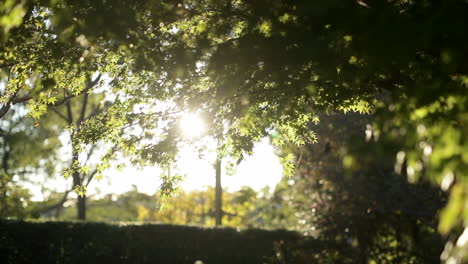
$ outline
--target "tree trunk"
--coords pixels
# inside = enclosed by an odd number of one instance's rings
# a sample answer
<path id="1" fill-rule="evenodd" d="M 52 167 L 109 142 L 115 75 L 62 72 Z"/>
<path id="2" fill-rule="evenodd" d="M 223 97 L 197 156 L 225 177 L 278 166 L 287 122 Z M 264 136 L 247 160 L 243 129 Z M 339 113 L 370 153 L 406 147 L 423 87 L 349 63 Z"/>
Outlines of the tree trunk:
<path id="1" fill-rule="evenodd" d="M 222 207 L 222 197 L 221 176 L 221 160 L 218 156 L 215 164 L 216 176 L 215 197 L 215 220 L 216 226 L 221 226 L 222 224 L 222 218 L 223 214 Z"/>
<path id="2" fill-rule="evenodd" d="M 80 196 L 79 194 L 77 202 L 77 216 L 79 220 L 86 220 L 86 196 Z"/>
<path id="3" fill-rule="evenodd" d="M 0 201 L 1 205 L 0 210 L 0 217 L 8 216 L 7 215 L 8 209 L 7 196 L 8 184 L 12 179 L 11 175 L 8 174 L 9 167 L 8 164 L 10 153 L 9 149 L 5 143 L 5 145 L 3 151 L 2 163 L 2 167 L 0 171 L 0 188 L 1 192 L 0 197 Z M 8 137 L 3 137 L 4 142 L 8 142 Z"/>
<path id="4" fill-rule="evenodd" d="M 77 210 L 77 219 L 80 220 L 86 220 L 86 198 L 85 193 L 83 196 L 79 195 L 78 194 L 76 206 Z M 80 185 L 83 185 L 82 178 L 80 172 L 74 170 L 73 175 L 73 188 L 75 188 Z M 74 167 L 74 163 L 78 163 L 78 154 L 75 149 L 74 145 L 72 140 L 72 165 L 70 166 Z"/>

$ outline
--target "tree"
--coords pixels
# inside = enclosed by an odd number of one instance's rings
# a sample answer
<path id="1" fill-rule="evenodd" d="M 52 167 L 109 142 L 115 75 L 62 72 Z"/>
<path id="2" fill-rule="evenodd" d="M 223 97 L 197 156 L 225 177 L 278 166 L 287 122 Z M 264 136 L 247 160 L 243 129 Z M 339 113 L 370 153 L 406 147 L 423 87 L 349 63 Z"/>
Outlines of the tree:
<path id="1" fill-rule="evenodd" d="M 445 205 L 446 195 L 425 180 L 414 184 L 408 183 L 406 177 L 394 173 L 394 158 L 366 143 L 364 130 L 369 129 L 370 115 L 345 115 L 336 114 L 321 115 L 321 124 L 312 128 L 317 133 L 318 143 L 295 150 L 301 156 L 296 174 L 291 180 L 291 184 L 285 192 L 293 198 L 283 201 L 294 207 L 299 221 L 298 229 L 324 241 L 335 241 L 337 248 L 329 248 L 327 252 L 319 257 L 323 261 L 329 259 L 343 263 L 368 263 L 373 261 L 379 263 L 438 263 L 443 248 L 442 239 L 436 231 L 439 211 Z M 353 148 L 363 148 L 363 150 L 372 151 L 372 159 L 366 156 L 356 157 L 349 156 Z M 387 148 L 395 147 L 387 144 Z"/>
<path id="2" fill-rule="evenodd" d="M 58 131 L 53 125 L 54 119 L 45 119 L 39 124 L 32 119 L 24 116 L 24 109 L 16 108 L 9 112 L 5 119 L 1 122 L 0 129 L 0 158 L 1 162 L 0 171 L 0 217 L 16 217 L 23 218 L 29 214 L 25 209 L 30 201 L 32 195 L 26 188 L 22 187 L 22 183 L 31 181 L 30 177 L 34 175 L 40 174 L 46 177 L 51 177 L 55 171 L 54 165 L 57 160 L 57 149 L 61 146 L 58 136 Z"/>
<path id="3" fill-rule="evenodd" d="M 69 134 L 70 152 L 71 156 L 69 168 L 65 169 L 64 173 L 66 177 L 71 176 L 73 181 L 72 188 L 78 193 L 77 202 L 77 218 L 81 220 L 86 220 L 86 189 L 94 178 L 100 178 L 103 170 L 107 168 L 107 164 L 95 165 L 90 164 L 93 157 L 98 150 L 103 151 L 103 146 L 100 150 L 99 142 L 95 142 L 89 146 L 87 150 L 81 150 L 77 142 L 76 135 L 79 134 L 83 124 L 89 119 L 107 110 L 112 105 L 112 101 L 105 99 L 105 93 L 86 93 L 77 97 L 73 102 L 69 101 L 65 103 L 64 109 L 60 109 L 52 107 L 53 112 L 65 123 L 64 127 L 68 129 Z M 93 80 L 88 80 L 86 85 L 91 88 L 98 85 L 101 75 L 99 75 Z M 109 147 L 110 153 L 115 152 L 116 145 Z M 67 191 L 60 203 L 63 203 L 67 198 L 69 191 Z M 64 92 L 69 92 L 66 88 Z"/>
<path id="4" fill-rule="evenodd" d="M 204 47 L 206 51 L 201 70 L 205 79 L 197 77 L 188 82 L 191 87 L 203 87 L 202 92 L 195 89 L 187 94 L 188 102 L 201 102 L 219 121 L 229 119 L 232 144 L 247 150 L 251 141 L 273 130 L 287 130 L 286 138 L 301 144 L 308 134 L 307 125 L 317 111 L 323 109 L 364 111 L 372 109 L 376 116 L 371 131 L 373 138 L 391 157 L 401 157 L 396 160 L 398 167 L 402 167 L 410 181 L 416 182 L 419 177 L 432 180 L 451 192 L 450 202 L 442 214 L 439 230 L 444 234 L 456 226 L 464 226 L 466 195 L 465 151 L 466 123 L 466 48 L 463 44 L 467 37 L 463 32 L 468 7 L 465 1 L 375 1 L 371 3 L 346 1 L 301 1 L 294 3 L 286 1 L 224 2 L 192 20 L 194 26 L 199 25 L 200 33 L 190 35 L 191 27 L 177 31 L 188 47 Z M 460 242 L 456 248 L 462 252 L 468 245 Z M 396 147 L 385 150 L 389 144 Z M 202 27 L 206 23 L 211 27 Z M 454 256 L 458 260 L 464 257 Z"/>
<path id="5" fill-rule="evenodd" d="M 98 70 L 92 66 L 100 65 L 103 73 L 110 71 L 115 80 L 114 87 L 129 100 L 118 108 L 120 127 L 138 120 L 143 131 L 153 135 L 150 127 L 157 122 L 142 111 L 135 111 L 135 105 L 147 104 L 154 105 L 165 99 L 177 103 L 176 111 L 195 109 L 205 113 L 213 127 L 210 134 L 217 135 L 229 123 L 229 132 L 223 142 L 237 155 L 252 148 L 254 141 L 274 131 L 278 134 L 276 144 L 283 144 L 286 140 L 300 145 L 314 139 L 307 125 L 316 118 L 317 111 L 330 110 L 373 111 L 375 116 L 372 132 L 380 146 L 394 145 L 389 156 L 399 156 L 398 166 L 406 169 L 408 178 L 413 182 L 422 177 L 439 184 L 451 194 L 450 202 L 442 214 L 439 230 L 446 234 L 458 226 L 467 233 L 465 206 L 467 200 L 466 159 L 466 86 L 467 80 L 465 34 L 467 4 L 464 0 L 432 1 L 313 1 L 294 1 L 282 0 L 242 1 L 123 1 L 109 5 L 102 1 L 44 1 L 25 1 L 18 4 L 9 2 L 1 7 L 2 25 L 6 23 L 1 66 L 10 66 L 10 53 L 16 55 L 14 71 L 16 83 L 25 84 L 26 92 L 34 90 L 22 76 L 41 71 L 40 80 L 46 80 L 49 73 L 58 72 L 58 66 L 68 65 L 66 73 L 78 68 L 89 73 Z M 176 155 L 171 147 L 179 138 L 170 121 L 156 143 L 144 142 L 146 136 L 120 137 L 109 133 L 110 127 L 97 125 L 94 118 L 82 132 L 83 143 L 93 143 L 99 138 L 120 142 L 121 149 L 138 157 L 135 162 L 171 163 Z M 31 107 L 40 112 L 54 101 L 46 92 L 54 89 L 41 89 Z M 15 82 L 10 82 L 3 96 L 6 108 L 22 97 Z M 33 34 L 34 21 L 40 17 L 41 7 L 50 18 L 51 25 L 43 27 L 40 34 Z M 28 58 L 32 54 L 45 54 L 58 64 L 37 63 Z M 36 51 L 26 45 L 35 35 L 49 46 Z M 50 50 L 70 51 L 72 56 L 50 56 Z M 460 242 L 455 248 L 463 251 L 468 245 Z M 50 45 L 58 45 L 62 49 L 49 49 Z M 84 64 L 77 64 L 82 57 Z M 61 63 L 61 58 L 70 63 Z"/>
<path id="6" fill-rule="evenodd" d="M 196 225 L 212 226 L 217 225 L 217 214 L 215 204 L 215 188 L 210 187 L 205 190 L 197 190 L 188 192 L 180 191 L 174 196 L 165 200 L 155 198 L 158 204 L 156 208 L 150 204 L 139 204 L 138 209 L 139 213 L 138 220 L 143 221 L 154 221 L 173 224 Z M 248 226 L 255 226 L 254 216 L 257 202 L 257 193 L 249 187 L 245 187 L 240 190 L 233 192 L 226 191 L 222 192 L 224 204 L 222 213 L 223 217 L 222 221 L 225 226 L 243 227 Z"/>
<path id="7" fill-rule="evenodd" d="M 150 195 L 138 192 L 135 186 L 134 190 L 121 194 L 110 194 L 98 199 L 92 197 L 88 200 L 87 209 L 87 221 L 103 221 L 107 222 L 126 221 L 157 222 L 161 223 L 187 225 L 214 226 L 216 222 L 214 203 L 214 188 L 209 188 L 205 190 L 198 190 L 187 192 L 182 191 L 175 195 L 169 198 L 160 197 L 160 194 Z M 239 227 L 257 227 L 259 223 L 257 220 L 258 214 L 256 206 L 260 203 L 256 192 L 250 188 L 246 187 L 238 191 L 223 193 L 223 199 L 227 202 L 223 211 L 223 221 L 226 226 Z M 77 204 L 68 207 L 56 218 L 68 220 L 75 219 L 75 212 Z"/>
<path id="8" fill-rule="evenodd" d="M 119 194 L 110 194 L 98 199 L 90 197 L 87 202 L 87 221 L 110 222 L 121 222 L 140 221 L 139 217 L 141 213 L 141 208 L 157 210 L 156 208 L 158 201 L 156 197 L 154 196 L 141 193 L 135 188 L 125 193 Z M 59 219 L 71 220 L 76 219 L 76 210 L 77 204 L 66 208 Z"/>
<path id="9" fill-rule="evenodd" d="M 221 158 L 218 156 L 216 160 L 214 165 L 215 171 L 215 197 L 214 201 L 215 205 L 215 221 L 217 226 L 221 226 L 222 225 L 223 213 L 223 199 L 221 181 Z"/>
<path id="10" fill-rule="evenodd" d="M 94 171 L 86 172 L 91 165 L 77 162 L 81 151 L 93 149 L 96 144 L 116 146 L 133 154 L 138 151 L 136 145 L 142 141 L 142 136 L 147 138 L 155 134 L 164 134 L 155 131 L 156 125 L 164 115 L 161 111 L 153 110 L 142 112 L 147 97 L 141 92 L 141 87 L 146 87 L 150 81 L 155 82 L 159 79 L 150 72 L 131 74 L 131 70 L 127 65 L 135 58 L 127 54 L 129 41 L 123 41 L 127 37 L 120 35 L 122 43 L 116 43 L 118 37 L 104 39 L 100 36 L 84 34 L 81 30 L 97 29 L 93 22 L 86 28 L 76 30 L 75 20 L 68 20 L 69 11 L 78 15 L 88 15 L 95 8 L 100 8 L 102 3 L 96 3 L 91 5 L 60 1 L 51 4 L 44 1 L 24 1 L 20 4 L 8 2 L 1 6 L 2 23 L 6 25 L 2 40 L 2 47 L 0 51 L 0 79 L 3 105 L 0 111 L 0 117 L 4 117 L 14 105 L 26 104 L 28 116 L 38 119 L 45 114 L 47 110 L 52 110 L 67 122 L 67 127 L 74 126 L 71 133 L 73 149 L 72 153 L 73 159 L 71 169 L 64 172 L 64 176 L 73 175 L 75 189 L 82 195 L 89 180 L 85 182 L 84 178 L 90 179 L 108 166 L 114 152 L 114 148 L 103 154 L 102 160 Z M 114 92 L 105 108 L 87 110 L 89 96 L 93 95 L 95 90 L 104 88 L 98 82 L 103 75 Z M 134 159 L 136 164 L 154 163 L 155 159 L 167 164 L 171 159 L 162 157 L 143 147 L 139 154 L 146 159 Z M 115 16 L 128 5 L 143 11 L 144 7 L 125 1 L 123 6 L 111 10 Z M 78 215 L 84 219 L 84 196 L 77 199 L 82 205 Z M 77 105 L 81 97 L 82 107 L 79 113 L 74 113 L 73 105 Z M 128 132 L 137 127 L 148 130 L 144 134 Z M 165 143 L 163 152 L 170 153 L 169 144 Z M 61 112 L 59 106 L 63 106 L 68 110 Z M 160 99 L 164 93 L 160 93 L 154 100 Z M 149 91 L 152 97 L 156 97 L 154 91 Z M 59 203 L 63 204 L 68 192 Z M 153 160 L 148 159 L 148 155 L 154 155 Z M 123 18 L 124 24 L 129 21 Z M 112 30 L 120 30 L 123 35 L 120 27 Z M 133 94 L 134 98 L 127 98 Z"/>

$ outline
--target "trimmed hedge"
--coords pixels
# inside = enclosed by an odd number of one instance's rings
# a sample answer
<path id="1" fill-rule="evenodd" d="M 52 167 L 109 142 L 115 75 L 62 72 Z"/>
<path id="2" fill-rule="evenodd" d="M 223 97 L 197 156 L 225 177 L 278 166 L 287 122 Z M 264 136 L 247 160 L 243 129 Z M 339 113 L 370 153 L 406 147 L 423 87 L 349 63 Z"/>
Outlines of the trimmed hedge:
<path id="1" fill-rule="evenodd" d="M 277 257 L 277 245 L 287 246 L 295 244 L 300 240 L 300 235 L 294 232 L 286 231 L 244 230 L 239 232 L 231 228 L 202 228 L 187 226 L 163 225 L 150 224 L 140 225 L 125 225 L 121 226 L 101 223 L 44 222 L 4 221 L 0 222 L 0 263 L 79 263 L 88 264 L 97 263 L 101 264 L 108 263 L 143 263 L 192 264 L 199 259 L 205 264 L 255 264 L 268 263 Z"/>

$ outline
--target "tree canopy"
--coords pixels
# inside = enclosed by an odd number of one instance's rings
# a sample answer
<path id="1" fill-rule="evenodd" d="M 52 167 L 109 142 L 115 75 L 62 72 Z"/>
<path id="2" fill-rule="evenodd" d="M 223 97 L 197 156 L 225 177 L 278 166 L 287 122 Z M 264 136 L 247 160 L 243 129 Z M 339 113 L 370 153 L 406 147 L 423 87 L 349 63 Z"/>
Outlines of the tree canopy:
<path id="1" fill-rule="evenodd" d="M 451 193 L 448 205 L 443 211 L 439 229 L 444 234 L 458 227 L 465 230 L 454 247 L 466 251 L 468 188 L 467 105 L 468 85 L 466 35 L 468 3 L 462 0 L 341 1 L 337 0 L 317 1 L 263 0 L 259 1 L 221 0 L 186 1 L 132 0 L 118 1 L 25 0 L 3 2 L 0 6 L 0 19 L 2 42 L 0 49 L 0 79 L 3 105 L 0 112 L 4 116 L 13 105 L 26 104 L 32 117 L 38 118 L 50 108 L 64 103 L 83 93 L 92 93 L 99 89 L 108 89 L 111 95 L 106 110 L 83 122 L 76 142 L 81 146 L 99 141 L 116 144 L 118 150 L 131 155 L 137 164 L 154 163 L 169 164 L 177 157 L 173 146 L 183 137 L 177 130 L 177 119 L 182 111 L 196 111 L 202 113 L 210 126 L 208 133 L 223 140 L 222 150 L 238 156 L 252 149 L 253 142 L 268 134 L 272 135 L 274 143 L 280 146 L 290 142 L 299 145 L 316 140 L 309 124 L 319 121 L 317 111 L 358 111 L 372 113 L 375 117 L 368 128 L 369 139 L 394 158 L 395 169 L 414 183 L 420 178 L 429 179 Z M 358 166 L 355 157 L 366 153 L 362 152 L 344 158 L 348 167 Z M 92 85 L 98 76 L 106 77 L 97 85 Z"/>

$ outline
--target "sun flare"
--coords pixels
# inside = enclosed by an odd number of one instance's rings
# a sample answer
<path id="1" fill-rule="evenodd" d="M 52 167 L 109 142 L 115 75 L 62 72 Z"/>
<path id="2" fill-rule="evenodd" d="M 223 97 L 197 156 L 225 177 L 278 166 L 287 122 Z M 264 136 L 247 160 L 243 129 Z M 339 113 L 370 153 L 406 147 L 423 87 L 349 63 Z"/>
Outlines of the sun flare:
<path id="1" fill-rule="evenodd" d="M 186 113 L 181 117 L 180 126 L 181 130 L 182 129 L 183 134 L 189 137 L 198 137 L 202 135 L 205 131 L 205 125 L 203 121 L 197 114 L 193 113 Z"/>

